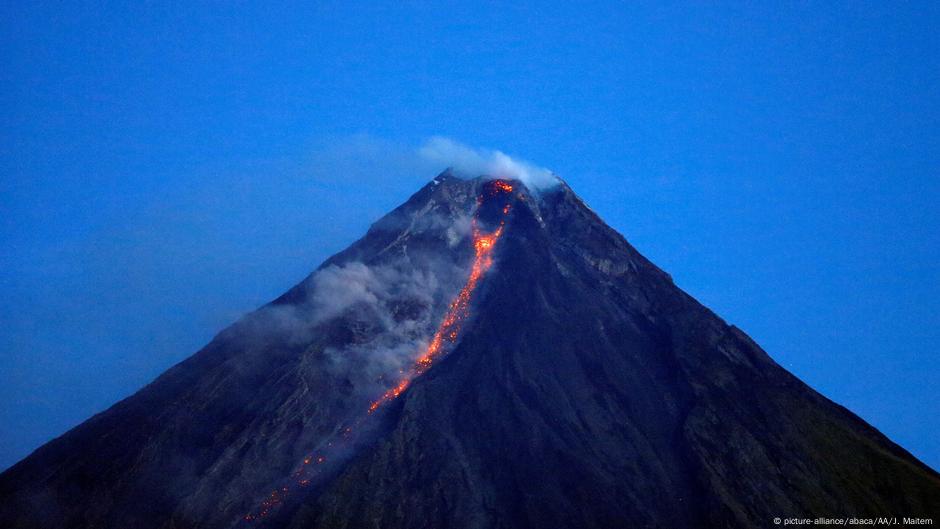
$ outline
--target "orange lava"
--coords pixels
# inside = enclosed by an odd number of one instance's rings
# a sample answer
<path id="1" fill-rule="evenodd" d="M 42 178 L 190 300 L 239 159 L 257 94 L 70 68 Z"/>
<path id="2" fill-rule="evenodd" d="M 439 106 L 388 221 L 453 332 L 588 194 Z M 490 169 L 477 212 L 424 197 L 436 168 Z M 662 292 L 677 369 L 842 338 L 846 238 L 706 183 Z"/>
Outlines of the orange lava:
<path id="1" fill-rule="evenodd" d="M 497 243 L 503 232 L 506 217 L 511 209 L 507 203 L 501 210 L 502 216 L 496 229 L 488 233 L 484 233 L 480 230 L 475 216 L 472 222 L 472 233 L 475 253 L 469 276 L 457 296 L 449 304 L 447 312 L 428 346 L 416 360 L 408 372 L 402 370 L 403 376 L 395 386 L 389 389 L 369 406 L 368 413 L 371 414 L 384 404 L 397 398 L 409 387 L 414 378 L 426 372 L 431 366 L 444 352 L 445 343 L 454 344 L 459 336 L 462 323 L 468 318 L 472 295 L 485 273 L 493 265 L 493 252 Z M 322 454 L 314 453 L 304 457 L 301 467 L 291 475 L 291 481 L 302 488 L 309 485 L 312 477 L 319 475 L 322 470 L 319 466 L 326 462 L 326 457 Z M 257 513 L 249 513 L 243 517 L 244 522 L 252 522 L 266 517 L 277 507 L 283 503 L 290 492 L 290 487 L 284 486 L 280 489 L 275 489 L 261 504 Z M 479 196 L 477 202 L 479 208 L 486 198 L 513 191 L 513 187 L 510 183 L 500 180 L 492 181 L 489 197 Z M 353 430 L 349 425 L 342 429 L 340 441 L 348 442 Z M 352 424 L 358 428 L 365 419 L 365 415 Z M 327 445 L 327 449 L 334 445 L 331 440 Z"/>
<path id="2" fill-rule="evenodd" d="M 444 318 L 426 350 L 418 357 L 409 374 L 400 380 L 398 384 L 387 391 L 369 406 L 370 414 L 387 402 L 395 399 L 408 388 L 413 378 L 422 374 L 429 369 L 435 360 L 442 354 L 445 341 L 451 343 L 456 342 L 462 324 L 469 315 L 469 309 L 472 296 L 480 280 L 493 263 L 493 250 L 504 229 L 505 217 L 511 208 L 508 203 L 501 210 L 503 216 L 494 232 L 484 233 L 478 228 L 476 216 L 473 220 L 472 228 L 475 256 L 468 279 L 456 297 L 450 304 Z M 493 184 L 493 194 L 508 193 L 513 190 L 513 186 L 507 182 L 497 179 Z M 478 200 L 478 205 L 483 203 L 482 195 Z"/>
<path id="3" fill-rule="evenodd" d="M 501 180 L 497 180 L 493 182 L 495 188 L 503 192 L 509 193 L 513 190 L 513 186 L 509 183 L 505 181 Z"/>

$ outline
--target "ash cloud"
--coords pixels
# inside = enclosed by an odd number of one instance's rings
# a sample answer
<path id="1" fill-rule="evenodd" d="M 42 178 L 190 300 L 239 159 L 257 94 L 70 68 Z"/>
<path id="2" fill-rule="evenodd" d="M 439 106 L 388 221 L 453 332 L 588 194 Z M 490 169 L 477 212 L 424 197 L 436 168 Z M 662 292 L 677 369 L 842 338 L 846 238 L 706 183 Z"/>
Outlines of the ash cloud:
<path id="1" fill-rule="evenodd" d="M 368 388 L 379 382 L 390 378 L 410 365 L 427 345 L 427 336 L 433 332 L 436 296 L 442 290 L 441 271 L 415 266 L 407 258 L 393 264 L 369 266 L 357 261 L 340 266 L 330 266 L 320 271 L 311 279 L 313 323 L 321 323 L 340 316 L 348 316 L 361 326 L 362 338 L 350 344 L 327 347 L 324 352 L 334 373 L 349 377 L 358 386 Z"/>
<path id="2" fill-rule="evenodd" d="M 332 183 L 340 181 L 362 187 L 363 192 L 387 193 L 402 187 L 403 191 L 420 186 L 437 173 L 448 167 L 461 177 L 470 178 L 485 175 L 495 178 L 511 178 L 520 180 L 533 191 L 548 189 L 559 183 L 559 179 L 551 170 L 496 149 L 473 147 L 445 136 L 432 136 L 415 146 L 388 140 L 366 134 L 358 134 L 337 139 L 319 148 L 311 159 L 311 175 L 317 182 Z"/>
<path id="3" fill-rule="evenodd" d="M 354 261 L 329 265 L 317 271 L 305 281 L 303 302 L 287 305 L 270 305 L 259 311 L 247 336 L 260 351 L 277 342 L 289 344 L 293 347 L 319 342 L 318 337 L 330 337 L 337 321 L 344 329 L 339 339 L 327 338 L 330 342 L 308 352 L 325 359 L 324 366 L 332 375 L 349 381 L 357 394 L 373 397 L 398 380 L 399 373 L 407 370 L 426 348 L 450 300 L 458 290 L 468 272 L 466 263 L 458 263 L 458 253 L 415 250 L 379 263 Z M 401 249 L 407 248 L 409 235 L 433 231 L 448 248 L 456 247 L 469 233 L 470 220 L 466 214 L 455 212 L 445 215 L 424 210 L 416 215 L 402 233 Z"/>
<path id="4" fill-rule="evenodd" d="M 468 272 L 468 262 L 457 263 L 459 252 L 441 251 L 447 249 L 457 250 L 471 232 L 472 205 L 467 210 L 431 204 L 412 215 L 383 219 L 385 229 L 401 230 L 398 238 L 393 244 L 402 257 L 365 262 L 355 261 L 332 264 L 315 272 L 302 286 L 305 292 L 300 303 L 267 305 L 246 323 L 244 340 L 260 351 L 282 346 L 287 350 L 315 344 L 316 349 L 303 352 L 319 356 L 326 362 L 322 365 L 334 375 L 351 382 L 357 393 L 373 395 L 397 380 L 401 370 L 407 370 L 427 346 L 449 302 L 459 289 Z M 325 154 L 318 155 L 315 175 L 331 175 L 323 183 L 353 181 L 360 191 L 369 194 L 380 192 L 381 168 L 390 165 L 397 168 L 393 175 L 408 174 L 423 180 L 449 166 L 460 176 L 473 177 L 482 175 L 518 179 L 534 190 L 543 189 L 559 181 L 550 171 L 495 150 L 475 149 L 444 137 L 431 138 L 417 148 L 360 135 L 349 138 L 347 146 L 339 142 Z M 425 240 L 427 234 L 444 244 L 431 251 L 412 241 Z M 342 321 L 343 331 L 337 331 L 336 321 Z M 346 170 L 356 165 L 359 170 Z"/>
<path id="5" fill-rule="evenodd" d="M 363 263 L 355 262 L 341 267 L 333 265 L 320 271 L 311 278 L 313 293 L 311 323 L 316 324 L 339 315 L 355 305 L 362 304 L 368 306 L 375 306 L 380 303 L 380 299 L 387 296 L 387 288 L 378 279 L 375 272 Z"/>
<path id="6" fill-rule="evenodd" d="M 515 159 L 499 150 L 473 148 L 446 137 L 436 136 L 427 140 L 418 150 L 418 154 L 426 160 L 450 167 L 459 174 L 471 177 L 486 175 L 496 178 L 511 178 L 520 180 L 532 190 L 541 190 L 549 188 L 559 183 L 559 179 L 549 170 L 520 159 Z"/>

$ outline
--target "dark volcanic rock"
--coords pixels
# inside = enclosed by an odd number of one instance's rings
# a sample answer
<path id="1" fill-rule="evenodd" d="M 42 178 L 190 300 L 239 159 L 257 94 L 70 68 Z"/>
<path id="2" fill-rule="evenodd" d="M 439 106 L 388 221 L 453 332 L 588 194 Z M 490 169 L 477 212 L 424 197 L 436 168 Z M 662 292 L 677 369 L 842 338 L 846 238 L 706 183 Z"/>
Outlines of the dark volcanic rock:
<path id="1" fill-rule="evenodd" d="M 266 527 L 497 528 L 768 527 L 774 517 L 913 516 L 940 518 L 940 476 L 850 412 L 826 399 L 778 366 L 750 338 L 686 295 L 561 184 L 535 197 L 517 184 L 505 232 L 496 249 L 496 259 L 474 296 L 473 315 L 452 351 L 373 418 L 366 434 L 319 483 L 289 498 L 270 517 L 251 523 Z M 392 329 L 396 338 L 430 335 L 460 283 L 473 248 L 455 227 L 465 224 L 483 180 L 462 181 L 445 173 L 371 228 L 365 237 L 322 265 L 321 272 L 358 263 L 386 273 L 387 300 L 379 304 L 390 316 L 376 317 L 361 303 L 325 318 L 317 304 L 315 274 L 277 300 L 223 332 L 204 349 L 134 395 L 46 445 L 0 476 L 0 527 L 234 527 L 317 446 L 330 439 L 380 391 L 362 374 Z M 337 369 L 334 359 L 337 351 L 362 351 L 347 368 Z M 414 272 L 424 292 L 406 288 Z"/>

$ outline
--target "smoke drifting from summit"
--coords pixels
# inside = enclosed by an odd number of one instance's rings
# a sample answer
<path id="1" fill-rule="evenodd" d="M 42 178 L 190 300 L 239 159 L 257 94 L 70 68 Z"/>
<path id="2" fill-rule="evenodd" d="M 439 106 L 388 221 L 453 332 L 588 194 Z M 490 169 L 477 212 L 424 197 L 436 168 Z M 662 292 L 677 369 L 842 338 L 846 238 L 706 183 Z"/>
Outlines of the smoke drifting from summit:
<path id="1" fill-rule="evenodd" d="M 532 191 L 545 190 L 558 184 L 561 180 L 550 170 L 497 149 L 476 148 L 444 136 L 431 136 L 416 144 L 403 143 L 368 134 L 355 134 L 335 138 L 317 147 L 309 156 L 306 172 L 309 177 L 320 185 L 331 186 L 341 181 L 358 187 L 357 192 L 389 197 L 392 193 L 405 194 L 416 186 L 420 186 L 448 167 L 463 178 L 473 178 L 484 175 L 494 178 L 518 179 Z M 382 204 L 381 211 L 386 211 L 390 204 Z"/>
<path id="2" fill-rule="evenodd" d="M 549 188 L 559 183 L 559 179 L 549 170 L 519 159 L 515 159 L 499 150 L 475 149 L 445 137 L 436 136 L 430 138 L 418 150 L 419 155 L 428 161 L 448 166 L 461 176 L 472 177 L 487 175 L 496 178 L 518 179 L 532 190 L 540 190 Z"/>

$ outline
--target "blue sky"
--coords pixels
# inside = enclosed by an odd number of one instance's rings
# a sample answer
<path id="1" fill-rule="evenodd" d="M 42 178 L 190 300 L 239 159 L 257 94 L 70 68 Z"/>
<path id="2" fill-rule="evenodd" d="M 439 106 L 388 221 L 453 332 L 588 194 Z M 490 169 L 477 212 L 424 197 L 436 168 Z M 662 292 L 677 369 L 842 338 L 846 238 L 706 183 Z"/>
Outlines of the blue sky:
<path id="1" fill-rule="evenodd" d="M 0 468 L 11 464 L 42 443 L 129 394 L 196 350 L 241 314 L 277 296 L 331 254 L 361 235 L 370 223 L 435 175 L 435 169 L 412 154 L 429 136 L 442 135 L 475 146 L 500 149 L 556 171 L 605 219 L 695 297 L 753 336 L 775 359 L 822 393 L 853 410 L 933 467 L 939 469 L 940 215 L 940 5 L 936 3 L 834 2 L 705 6 L 701 4 L 531 3 L 530 7 L 408 2 L 385 8 L 370 3 L 163 5 L 132 3 L 105 6 L 9 2 L 0 6 L 0 453 Z"/>

